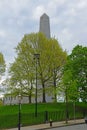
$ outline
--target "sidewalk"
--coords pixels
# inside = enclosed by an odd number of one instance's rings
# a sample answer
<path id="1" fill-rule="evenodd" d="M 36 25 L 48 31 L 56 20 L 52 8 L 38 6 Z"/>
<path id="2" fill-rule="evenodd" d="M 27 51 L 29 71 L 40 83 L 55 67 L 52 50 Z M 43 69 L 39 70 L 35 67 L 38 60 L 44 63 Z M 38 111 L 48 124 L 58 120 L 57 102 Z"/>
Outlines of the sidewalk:
<path id="1" fill-rule="evenodd" d="M 53 122 L 51 127 L 50 124 L 50 123 L 43 124 L 37 125 L 28 126 L 24 127 L 21 127 L 21 130 L 44 130 L 52 128 L 64 126 L 71 125 L 81 124 L 85 123 L 84 119 L 79 119 L 77 120 L 72 120 L 68 121 L 68 124 L 65 123 L 65 121 L 59 122 Z M 11 130 L 18 130 L 18 128 L 14 128 L 12 129 L 8 129 Z"/>

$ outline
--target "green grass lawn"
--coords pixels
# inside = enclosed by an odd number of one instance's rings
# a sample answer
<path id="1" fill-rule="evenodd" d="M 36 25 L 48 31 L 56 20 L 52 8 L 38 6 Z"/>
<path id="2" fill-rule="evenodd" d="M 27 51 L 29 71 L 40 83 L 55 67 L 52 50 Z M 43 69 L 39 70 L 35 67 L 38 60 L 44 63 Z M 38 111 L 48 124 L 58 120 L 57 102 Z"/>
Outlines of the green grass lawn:
<path id="1" fill-rule="evenodd" d="M 64 110 L 65 108 L 65 104 L 61 103 L 44 103 L 46 104 L 42 103 L 38 103 L 40 104 L 37 104 L 37 110 L 38 112 L 49 111 L 53 111 Z M 18 113 L 18 109 L 19 109 L 18 105 L 8 105 L 6 106 L 0 106 L 0 115 L 10 115 L 17 114 Z M 22 104 L 21 107 L 21 112 L 24 113 L 34 113 L 35 111 L 35 104 Z"/>
<path id="2" fill-rule="evenodd" d="M 22 126 L 26 125 L 30 125 L 35 124 L 44 123 L 46 114 L 45 112 L 47 111 L 48 113 L 48 121 L 51 117 L 53 121 L 56 121 L 65 120 L 65 115 L 66 117 L 65 110 L 66 112 L 66 107 L 65 103 L 38 103 L 37 105 L 37 109 L 38 115 L 39 116 L 35 117 L 35 104 L 22 104 L 21 107 L 21 123 L 24 125 Z M 8 128 L 17 127 L 18 123 L 18 114 L 19 106 L 17 105 L 10 105 L 6 106 L 0 106 L 0 129 L 3 128 Z M 76 103 L 76 108 L 78 109 L 75 114 L 76 114 L 76 118 L 81 118 L 83 115 L 83 113 L 79 112 L 79 108 L 81 108 L 81 110 L 85 109 L 86 111 L 87 105 L 87 104 L 81 103 Z M 68 108 L 69 114 L 69 118 L 72 119 L 74 114 L 74 110 L 73 105 L 72 103 L 69 103 Z"/>

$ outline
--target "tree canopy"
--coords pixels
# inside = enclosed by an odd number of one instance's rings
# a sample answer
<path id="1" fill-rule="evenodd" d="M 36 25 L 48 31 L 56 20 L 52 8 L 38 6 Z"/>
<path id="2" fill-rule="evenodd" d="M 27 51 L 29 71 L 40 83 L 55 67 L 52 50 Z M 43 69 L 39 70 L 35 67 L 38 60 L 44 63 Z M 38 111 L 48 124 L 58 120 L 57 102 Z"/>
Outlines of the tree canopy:
<path id="1" fill-rule="evenodd" d="M 14 86 L 15 90 L 19 91 L 19 88 L 22 92 L 23 95 L 24 93 L 30 96 L 30 97 L 35 94 L 35 75 L 36 71 L 35 64 L 36 64 L 34 58 L 34 54 L 40 54 L 40 58 L 39 58 L 37 70 L 38 76 L 39 95 L 41 92 L 42 98 L 42 102 L 46 102 L 46 92 L 49 88 L 49 92 L 51 88 L 52 87 L 54 86 L 53 81 L 54 71 L 56 75 L 55 78 L 55 83 L 58 76 L 58 72 L 60 75 L 60 71 L 62 67 L 65 63 L 66 61 L 66 57 L 67 55 L 65 51 L 63 51 L 63 50 L 58 42 L 55 38 L 49 38 L 51 39 L 46 38 L 44 34 L 40 33 L 32 33 L 30 34 L 24 35 L 23 39 L 21 41 L 16 48 L 17 57 L 15 59 L 14 63 L 11 64 L 10 69 L 10 85 L 13 86 Z"/>
<path id="2" fill-rule="evenodd" d="M 5 71 L 6 66 L 5 63 L 4 57 L 2 53 L 0 53 L 0 81 Z M 2 91 L 1 87 L 0 90 Z"/>
<path id="3" fill-rule="evenodd" d="M 5 66 L 6 68 L 4 57 L 2 53 L 0 53 L 0 76 L 2 76 L 3 75 L 5 71 Z"/>
<path id="4" fill-rule="evenodd" d="M 87 47 L 82 47 L 84 46 L 77 45 L 72 51 L 72 53 L 68 56 L 66 65 L 65 66 L 64 73 L 68 73 L 66 74 L 68 75 L 63 77 L 68 77 L 67 80 L 67 82 L 63 83 L 66 85 L 66 83 L 70 86 L 68 87 L 73 89 L 72 90 L 76 89 L 75 90 L 73 93 L 77 93 L 75 92 L 77 91 L 79 93 L 77 98 L 80 99 L 80 97 L 82 101 L 87 102 Z M 69 73 L 66 72 L 70 72 L 71 76 L 70 77 Z M 70 92 L 71 94 L 72 92 L 72 91 Z M 73 86 L 74 84 L 74 88 Z M 78 94 L 76 94 L 74 94 L 76 95 Z"/>

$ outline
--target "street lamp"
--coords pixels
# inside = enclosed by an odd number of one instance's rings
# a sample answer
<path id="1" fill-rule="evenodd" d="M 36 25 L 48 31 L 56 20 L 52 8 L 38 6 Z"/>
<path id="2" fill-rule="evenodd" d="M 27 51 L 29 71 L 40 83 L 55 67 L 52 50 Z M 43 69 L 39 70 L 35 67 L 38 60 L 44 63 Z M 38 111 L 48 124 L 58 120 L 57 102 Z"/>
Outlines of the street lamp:
<path id="1" fill-rule="evenodd" d="M 18 130 L 20 130 L 21 124 L 21 95 L 19 93 L 18 97 L 19 103 L 19 108 L 18 121 Z"/>
<path id="2" fill-rule="evenodd" d="M 35 61 L 36 65 L 36 86 L 35 99 L 35 117 L 37 117 L 37 67 L 40 56 L 40 54 L 36 54 L 38 53 L 34 54 L 34 58 L 36 62 Z"/>

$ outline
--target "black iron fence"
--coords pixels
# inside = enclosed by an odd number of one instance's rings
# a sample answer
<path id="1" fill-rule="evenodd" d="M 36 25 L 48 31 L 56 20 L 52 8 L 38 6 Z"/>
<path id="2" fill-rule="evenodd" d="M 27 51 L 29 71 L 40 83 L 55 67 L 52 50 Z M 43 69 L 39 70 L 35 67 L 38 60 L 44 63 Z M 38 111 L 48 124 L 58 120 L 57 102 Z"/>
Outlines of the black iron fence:
<path id="1" fill-rule="evenodd" d="M 29 125 L 36 124 L 47 123 L 51 120 L 54 122 L 58 121 L 62 121 L 66 120 L 66 111 L 62 110 L 60 111 L 48 111 L 37 113 L 37 117 L 36 118 L 34 113 L 28 114 L 21 114 L 21 117 L 22 121 L 21 119 L 22 124 L 27 125 L 28 124 Z M 67 116 L 68 120 L 75 119 L 80 119 L 85 117 L 86 115 L 87 117 L 87 111 L 82 110 L 78 111 L 80 110 L 72 111 L 69 110 L 68 113 L 68 118 Z"/>
<path id="2" fill-rule="evenodd" d="M 32 114 L 28 113 L 21 113 L 21 125 L 23 126 L 37 124 L 46 123 L 50 121 L 51 119 L 53 122 L 66 120 L 66 115 L 65 113 L 67 112 L 63 111 L 53 111 L 55 112 L 51 111 L 47 111 L 43 112 L 37 113 L 37 117 L 36 118 L 35 113 L 30 113 Z M 17 127 L 18 125 L 18 112 L 17 114 L 11 115 L 1 115 L 0 118 L 0 129 L 3 128 L 8 128 Z M 79 111 L 75 110 L 77 111 L 72 112 L 74 111 L 68 111 L 68 120 L 75 119 L 76 117 L 76 119 L 80 118 L 84 118 L 84 111 Z"/>

